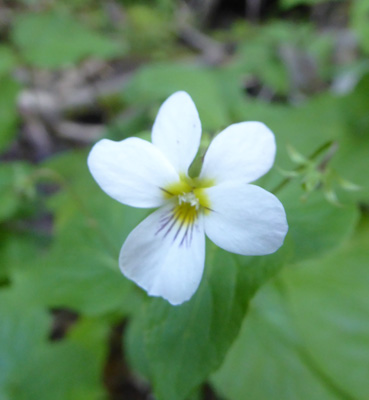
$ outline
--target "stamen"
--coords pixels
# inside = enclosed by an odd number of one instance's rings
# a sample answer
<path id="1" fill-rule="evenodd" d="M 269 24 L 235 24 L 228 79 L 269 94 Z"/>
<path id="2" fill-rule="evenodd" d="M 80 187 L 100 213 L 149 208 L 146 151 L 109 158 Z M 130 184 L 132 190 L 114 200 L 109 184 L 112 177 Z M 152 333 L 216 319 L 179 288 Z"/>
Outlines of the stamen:
<path id="1" fill-rule="evenodd" d="M 179 204 L 180 205 L 184 203 L 188 203 L 192 206 L 196 208 L 197 211 L 199 207 L 199 201 L 193 192 L 189 192 L 187 193 L 182 193 L 182 194 L 178 196 L 178 200 Z"/>

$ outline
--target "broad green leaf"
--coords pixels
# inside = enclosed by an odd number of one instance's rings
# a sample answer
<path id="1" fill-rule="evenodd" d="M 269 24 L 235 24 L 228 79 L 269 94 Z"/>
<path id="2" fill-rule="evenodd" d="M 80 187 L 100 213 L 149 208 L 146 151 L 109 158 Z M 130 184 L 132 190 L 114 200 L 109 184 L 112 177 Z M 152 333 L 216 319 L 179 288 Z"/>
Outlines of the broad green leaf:
<path id="1" fill-rule="evenodd" d="M 367 168 L 369 156 L 369 118 L 368 111 L 369 75 L 365 75 L 360 81 L 354 91 L 347 96 L 343 98 L 339 109 L 343 116 L 343 124 L 345 129 L 339 141 L 339 148 L 337 154 L 332 160 L 332 165 L 340 176 L 359 186 L 360 190 L 353 192 L 342 194 L 349 198 L 359 201 L 369 202 L 369 175 L 367 172 Z"/>
<path id="2" fill-rule="evenodd" d="M 340 142 L 340 146 L 336 156 L 332 161 L 332 166 L 340 178 L 347 180 L 358 187 L 358 190 L 344 191 L 344 188 L 339 188 L 340 181 L 338 179 L 336 185 L 338 191 L 338 198 L 343 200 L 341 202 L 348 202 L 352 201 L 369 203 L 369 176 L 367 172 L 367 169 L 369 157 L 369 134 L 366 134 L 361 137 L 352 132 L 341 138 Z"/>
<path id="3" fill-rule="evenodd" d="M 7 226 L 0 226 L 0 279 L 12 279 L 19 271 L 26 270 L 30 267 L 32 260 L 35 260 L 42 256 L 42 253 L 47 243 L 47 238 L 35 232 L 23 232 L 16 229 L 17 228 L 11 229 L 10 224 Z"/>
<path id="4" fill-rule="evenodd" d="M 30 166 L 25 163 L 17 162 L 5 163 L 0 164 L 0 222 L 1 222 L 12 217 L 22 208 L 23 202 L 30 200 L 34 197 L 34 188 L 30 176 L 32 169 Z"/>
<path id="5" fill-rule="evenodd" d="M 129 324 L 126 333 L 123 337 L 123 346 L 127 355 L 127 360 L 132 370 L 142 378 L 148 380 L 150 375 L 149 364 L 148 358 L 146 353 L 145 338 L 143 333 L 146 327 L 146 322 L 147 304 L 143 304 L 140 315 L 134 317 Z"/>
<path id="6" fill-rule="evenodd" d="M 105 361 L 106 353 L 106 345 L 110 332 L 110 327 L 105 319 L 101 318 L 94 318 L 80 317 L 67 333 L 68 341 L 82 347 L 91 352 L 96 360 L 101 364 Z"/>
<path id="7" fill-rule="evenodd" d="M 40 303 L 55 307 L 68 307 L 89 315 L 96 315 L 109 312 L 125 313 L 133 309 L 140 298 L 140 290 L 120 273 L 118 262 L 119 251 L 125 238 L 133 227 L 146 215 L 147 210 L 135 210 L 110 199 L 95 183 L 87 168 L 87 152 L 74 152 L 57 158 L 51 161 L 40 170 L 48 179 L 61 185 L 59 192 L 52 196 L 50 204 L 55 213 L 55 236 L 48 252 L 29 264 L 27 270 L 18 271 L 15 275 L 15 282 L 31 297 L 35 296 Z"/>
<path id="8" fill-rule="evenodd" d="M 289 8 L 296 7 L 302 5 L 315 5 L 326 2 L 326 0 L 282 0 L 281 5 L 284 8 Z M 332 0 L 335 1 L 343 1 L 341 0 Z"/>
<path id="9" fill-rule="evenodd" d="M 85 400 L 102 398 L 103 390 L 100 383 L 100 366 L 92 354 L 80 347 L 72 343 L 64 342 L 60 342 L 39 348 L 37 353 L 24 365 L 23 370 L 18 371 L 17 382 L 8 389 L 12 400 L 49 400 L 52 392 L 52 398 L 56 400 Z"/>
<path id="10" fill-rule="evenodd" d="M 141 343 L 145 347 L 137 355 L 131 350 L 130 357 L 134 365 L 138 367 L 141 373 L 146 373 L 153 386 L 155 394 L 159 400 L 183 400 L 220 365 L 229 347 L 237 335 L 249 301 L 259 286 L 278 270 L 289 253 L 288 246 L 273 255 L 261 258 L 237 257 L 210 245 L 206 266 L 206 274 L 198 291 L 190 301 L 178 307 L 174 307 L 159 299 L 151 301 L 143 309 L 138 322 L 134 321 L 133 324 L 137 324 L 133 331 L 139 335 L 139 326 L 143 337 L 129 340 L 136 348 Z"/>
<path id="11" fill-rule="evenodd" d="M 303 197 L 305 193 L 296 183 L 290 183 L 286 188 L 282 190 L 278 196 L 285 208 L 289 225 L 289 230 L 288 234 L 294 245 L 294 260 L 300 260 L 311 258 L 318 258 L 323 254 L 328 252 L 338 247 L 353 234 L 359 215 L 356 205 L 335 206 L 328 202 L 321 191 L 316 191 L 312 193 L 305 199 Z"/>
<path id="12" fill-rule="evenodd" d="M 107 324 L 102 320 L 84 318 L 77 321 L 72 327 L 66 338 L 55 343 L 44 343 L 30 361 L 23 368 L 19 373 L 17 385 L 13 387 L 12 395 L 15 400 L 39 400 L 48 399 L 52 391 L 54 399 L 63 400 L 67 399 L 74 400 L 89 400 L 102 398 L 104 391 L 101 385 L 101 375 L 106 349 L 106 341 L 109 333 Z"/>
<path id="13" fill-rule="evenodd" d="M 350 8 L 351 14 L 351 25 L 354 30 L 360 41 L 361 46 L 367 54 L 369 51 L 369 19 L 368 15 L 369 9 L 369 2 L 366 0 L 359 0 L 361 1 L 356 1 L 352 3 Z"/>
<path id="14" fill-rule="evenodd" d="M 367 105 L 369 85 L 369 74 L 367 74 L 362 77 L 353 91 L 341 99 L 340 103 L 338 103 L 339 107 L 339 111 L 343 116 L 343 122 L 344 120 L 346 130 L 348 130 L 350 135 L 363 139 L 368 137 L 369 117 L 367 111 Z"/>
<path id="15" fill-rule="evenodd" d="M 227 100 L 222 97 L 217 81 L 216 75 L 209 69 L 199 67 L 176 64 L 166 64 L 155 64 L 142 68 L 136 73 L 123 94 L 125 100 L 132 104 L 143 104 L 152 106 L 153 103 L 159 104 L 176 91 L 183 90 L 188 92 L 193 99 L 198 109 L 203 128 L 205 130 L 219 131 L 227 126 L 231 122 L 227 113 Z"/>
<path id="16" fill-rule="evenodd" d="M 368 243 L 369 237 L 369 225 L 367 217 L 359 227 L 358 232 L 340 248 L 324 257 L 313 261 L 307 261 L 284 269 L 281 274 L 259 292 L 252 304 L 240 334 L 227 356 L 226 361 L 213 377 L 212 381 L 217 390 L 229 400 L 296 399 L 342 400 L 367 399 L 369 394 L 367 375 L 369 364 L 368 314 L 369 310 L 367 283 L 369 278 L 367 264 L 369 257 Z"/>
<path id="17" fill-rule="evenodd" d="M 2 290 L 0 294 L 0 395 L 6 396 L 12 385 L 17 383 L 17 378 L 19 374 L 19 368 L 27 364 L 47 337 L 50 320 L 44 311 L 24 302 L 19 294 L 16 296 L 10 290 Z"/>
<path id="18" fill-rule="evenodd" d="M 73 330 L 71 337 L 57 342 L 50 342 L 48 338 L 51 327 L 50 316 L 41 307 L 37 306 L 37 300 L 28 298 L 21 288 L 5 289 L 0 294 L 0 398 L 16 400 L 50 400 L 50 392 L 54 400 L 79 400 L 98 399 L 103 393 L 100 379 L 107 329 L 100 323 L 83 320 Z"/>
<path id="19" fill-rule="evenodd" d="M 330 254 L 318 261 L 304 263 L 286 272 L 283 276 L 283 283 L 287 289 L 287 297 L 296 327 L 310 354 L 313 361 L 342 392 L 349 394 L 351 399 L 367 399 L 369 395 L 369 389 L 367 375 L 369 368 L 369 300 L 368 293 L 369 271 L 368 267 L 369 253 L 369 221 L 367 215 L 360 225 L 357 232 L 353 238 L 334 253 Z"/>
<path id="20" fill-rule="evenodd" d="M 16 126 L 18 119 L 17 111 L 16 106 L 16 102 L 19 89 L 19 85 L 15 82 L 13 78 L 7 75 L 3 75 L 0 80 L 0 153 L 10 144 L 11 140 L 15 137 L 16 133 Z"/>
<path id="21" fill-rule="evenodd" d="M 36 257 L 37 249 L 42 243 L 42 236 L 33 231 L 31 235 L 27 232 L 27 228 L 22 227 L 22 223 L 18 223 L 17 219 L 29 217 L 35 209 L 35 188 L 31 178 L 32 169 L 30 165 L 20 162 L 14 162 L 0 164 L 0 279 L 8 280 L 16 269 L 24 268 L 30 261 Z"/>
<path id="22" fill-rule="evenodd" d="M 106 58 L 113 57 L 121 52 L 119 45 L 110 38 L 104 36 L 100 33 L 95 32 L 73 17 L 63 13 L 49 12 L 34 14 L 19 14 L 15 19 L 12 34 L 12 38 L 15 44 L 19 49 L 25 61 L 29 64 L 44 68 L 53 68 L 64 67 L 90 56 L 101 58 Z"/>
<path id="23" fill-rule="evenodd" d="M 7 73 L 11 72 L 11 71 L 14 67 L 16 64 L 16 60 L 15 56 L 9 47 L 2 45 L 0 45 L 0 76 L 2 76 Z"/>
<path id="24" fill-rule="evenodd" d="M 252 302 L 248 314 L 244 320 L 240 334 L 230 349 L 222 366 L 212 377 L 211 381 L 215 389 L 224 398 L 228 400 L 262 400 L 266 399 L 275 400 L 335 400 L 326 385 L 318 379 L 312 366 L 305 362 L 305 357 L 303 345 L 296 331 L 288 311 L 288 306 L 280 292 L 276 283 L 271 283 L 263 287 Z"/>

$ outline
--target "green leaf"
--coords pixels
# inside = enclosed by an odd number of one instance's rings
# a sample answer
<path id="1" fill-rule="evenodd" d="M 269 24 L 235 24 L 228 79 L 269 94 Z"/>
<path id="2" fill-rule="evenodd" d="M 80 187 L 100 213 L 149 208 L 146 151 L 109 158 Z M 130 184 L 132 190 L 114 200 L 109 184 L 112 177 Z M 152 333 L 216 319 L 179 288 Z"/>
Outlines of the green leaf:
<path id="1" fill-rule="evenodd" d="M 367 263 L 369 256 L 368 242 L 369 238 L 369 225 L 367 217 L 361 224 L 356 234 L 340 248 L 323 258 L 294 265 L 284 270 L 272 283 L 267 285 L 257 296 L 244 323 L 241 333 L 228 354 L 225 362 L 213 377 L 212 381 L 218 391 L 229 400 L 249 399 L 256 400 L 268 398 L 292 400 L 296 399 L 349 400 L 368 398 L 367 372 L 369 365 L 368 313 L 369 309 L 367 284 L 369 277 Z"/>
<path id="2" fill-rule="evenodd" d="M 110 199 L 97 185 L 87 169 L 87 152 L 76 152 L 63 155 L 48 162 L 39 172 L 61 186 L 60 190 L 51 198 L 50 207 L 55 211 L 55 236 L 48 252 L 29 264 L 27 269 L 19 271 L 15 274 L 15 281 L 29 297 L 36 297 L 39 303 L 55 307 L 69 307 L 88 315 L 97 315 L 112 312 L 128 313 L 140 302 L 140 290 L 120 273 L 118 262 L 119 251 L 125 237 L 146 214 L 147 210 L 135 210 Z"/>
<path id="3" fill-rule="evenodd" d="M 14 68 L 16 64 L 16 60 L 15 56 L 10 48 L 6 46 L 2 45 L 0 45 L 0 76 L 4 75 L 10 72 Z"/>
<path id="4" fill-rule="evenodd" d="M 326 2 L 326 0 L 282 0 L 281 4 L 282 8 L 289 8 L 296 7 L 302 5 L 314 5 Z M 341 0 L 333 0 L 336 1 L 343 1 Z"/>
<path id="5" fill-rule="evenodd" d="M 146 373 L 153 385 L 155 394 L 159 400 L 183 400 L 216 369 L 222 361 L 229 347 L 237 335 L 249 301 L 259 286 L 279 269 L 288 254 L 288 246 L 274 255 L 261 258 L 238 257 L 209 245 L 205 276 L 198 291 L 190 301 L 178 307 L 173 307 L 163 300 L 157 298 L 146 305 L 139 316 L 139 322 L 133 321 L 136 325 L 135 332 L 139 335 L 137 327 L 141 328 L 142 338 L 135 338 L 135 348 L 139 343 L 144 344 L 144 350 L 139 352 L 138 356 L 131 351 L 130 357 L 141 372 Z"/>
<path id="6" fill-rule="evenodd" d="M 299 333 L 313 361 L 317 366 L 331 380 L 333 385 L 348 394 L 347 398 L 356 399 L 366 399 L 369 395 L 369 390 L 366 371 L 369 367 L 369 321 L 368 317 L 369 307 L 368 287 L 369 277 L 368 261 L 369 257 L 369 221 L 367 216 L 361 223 L 355 236 L 347 243 L 335 252 L 315 262 L 306 262 L 287 272 L 283 278 L 292 315 Z"/>
<path id="7" fill-rule="evenodd" d="M 103 393 L 100 381 L 101 368 L 104 357 L 104 340 L 106 336 L 106 328 L 101 329 L 102 324 L 90 321 L 87 325 L 85 319 L 75 327 L 71 338 L 56 342 L 49 342 L 48 337 L 51 326 L 50 318 L 45 311 L 36 305 L 37 301 L 30 300 L 22 291 L 17 288 L 10 290 L 5 290 L 0 293 L 0 398 L 16 400 L 49 400 L 51 392 L 54 400 L 85 400 L 96 398 Z"/>
<path id="8" fill-rule="evenodd" d="M 25 61 L 33 65 L 44 68 L 56 68 L 66 66 L 82 60 L 84 58 L 90 56 L 101 58 L 108 58 L 116 56 L 121 50 L 118 45 L 112 39 L 94 31 L 85 26 L 81 22 L 66 14 L 53 12 L 44 12 L 35 14 L 20 14 L 16 16 L 14 23 L 12 34 L 12 38 L 15 44 L 19 49 Z"/>
<path id="9" fill-rule="evenodd" d="M 227 126 L 230 122 L 226 107 L 226 101 L 222 98 L 215 74 L 209 69 L 178 64 L 153 64 L 139 70 L 124 91 L 124 99 L 132 104 L 151 105 L 156 102 L 158 105 L 176 91 L 183 90 L 188 92 L 193 99 L 198 109 L 203 129 L 208 130 L 219 131 Z"/>
<path id="10" fill-rule="evenodd" d="M 26 270 L 30 267 L 31 263 L 30 260 L 35 260 L 42 256 L 42 252 L 45 246 L 45 238 L 42 236 L 34 232 L 20 232 L 16 229 L 7 228 L 2 226 L 0 228 L 0 279 L 12 279 L 19 271 Z"/>
<path id="11" fill-rule="evenodd" d="M 127 355 L 127 360 L 132 370 L 142 378 L 149 380 L 150 373 L 149 364 L 145 343 L 145 338 L 143 333 L 146 327 L 146 320 L 147 306 L 145 303 L 141 309 L 141 313 L 135 316 L 130 322 L 123 338 L 123 346 Z"/>
<path id="12" fill-rule="evenodd" d="M 0 164 L 0 222 L 1 222 L 12 217 L 22 208 L 23 202 L 30 200 L 34 195 L 34 190 L 33 185 L 30 179 L 30 174 L 32 170 L 31 166 L 25 163 L 17 162 L 5 164 Z"/>
<path id="13" fill-rule="evenodd" d="M 369 202 L 369 175 L 367 172 L 367 165 L 369 157 L 369 118 L 366 104 L 369 90 L 369 73 L 360 80 L 354 91 L 347 96 L 343 98 L 339 109 L 344 118 L 343 125 L 345 129 L 341 136 L 339 143 L 339 148 L 337 154 L 332 160 L 332 166 L 342 178 L 346 179 L 359 186 L 360 190 L 348 193 L 343 193 L 338 196 L 357 201 Z"/>
<path id="14" fill-rule="evenodd" d="M 67 332 L 68 341 L 84 348 L 89 351 L 100 364 L 104 363 L 106 355 L 106 344 L 110 331 L 110 327 L 107 322 L 102 318 L 95 318 L 79 317 L 78 321 L 71 327 L 71 330 Z"/>
<path id="15" fill-rule="evenodd" d="M 0 152 L 2 152 L 10 143 L 16 134 L 16 130 L 15 130 L 18 119 L 17 111 L 16 106 L 16 102 L 19 89 L 19 85 L 9 76 L 5 75 L 0 78 L 0 133 Z"/>
<path id="16" fill-rule="evenodd" d="M 97 398 L 103 394 L 103 390 L 100 385 L 100 374 L 99 365 L 91 354 L 75 344 L 66 342 L 62 342 L 42 347 L 38 351 L 24 366 L 23 370 L 18 371 L 17 383 L 9 388 L 11 399 L 18 400 L 49 400 L 51 392 L 54 400 L 85 400 Z"/>
<path id="17" fill-rule="evenodd" d="M 288 309 L 276 283 L 271 283 L 262 288 L 253 301 L 247 316 L 244 320 L 240 334 L 230 349 L 222 366 L 212 377 L 211 382 L 218 393 L 227 400 L 261 400 L 265 399 L 302 400 L 318 399 L 323 400 L 335 400 L 324 383 L 317 379 L 313 370 L 305 362 L 301 348 L 302 344 L 288 313 Z"/>
<path id="18" fill-rule="evenodd" d="M 303 198 L 304 192 L 296 183 L 290 183 L 278 196 L 285 208 L 289 225 L 288 237 L 293 241 L 294 247 L 294 260 L 300 260 L 311 258 L 317 258 L 326 253 L 338 247 L 351 236 L 358 220 L 359 214 L 356 205 L 346 205 L 342 207 L 335 206 L 328 202 L 321 191 L 314 191 L 305 199 Z"/>
<path id="19" fill-rule="evenodd" d="M 19 367 L 28 363 L 30 359 L 47 337 L 47 331 L 49 327 L 49 319 L 44 311 L 24 303 L 20 297 L 8 290 L 3 290 L 0 294 L 0 391 L 0 395 L 7 399 L 6 394 L 11 387 L 17 383 L 17 378 L 19 374 Z"/>
<path id="20" fill-rule="evenodd" d="M 350 8 L 351 14 L 351 24 L 360 41 L 362 48 L 367 54 L 369 51 L 369 23 L 368 25 L 369 19 L 368 15 L 369 9 L 369 2 L 366 0 L 357 1 L 352 3 Z"/>

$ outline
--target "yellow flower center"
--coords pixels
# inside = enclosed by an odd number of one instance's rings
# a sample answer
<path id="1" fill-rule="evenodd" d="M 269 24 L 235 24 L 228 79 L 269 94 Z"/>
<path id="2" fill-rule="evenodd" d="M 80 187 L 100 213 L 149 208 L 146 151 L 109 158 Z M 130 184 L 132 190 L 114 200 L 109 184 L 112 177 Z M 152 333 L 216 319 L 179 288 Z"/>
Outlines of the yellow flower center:
<path id="1" fill-rule="evenodd" d="M 194 212 L 202 211 L 203 213 L 207 213 L 211 211 L 210 202 L 205 190 L 205 189 L 214 185 L 214 182 L 209 180 L 201 180 L 197 178 L 190 178 L 182 174 L 179 181 L 168 186 L 162 189 L 164 193 L 165 198 L 170 199 L 174 199 L 176 203 L 176 208 L 179 211 L 184 211 L 180 214 L 188 214 L 189 211 Z"/>
<path id="2" fill-rule="evenodd" d="M 173 202 L 173 207 L 168 215 L 163 216 L 157 233 L 163 232 L 166 237 L 174 228 L 174 235 L 173 240 L 179 240 L 180 245 L 191 242 L 192 238 L 192 231 L 195 223 L 200 213 L 205 214 L 211 212 L 211 207 L 209 199 L 205 189 L 209 187 L 213 186 L 214 182 L 207 180 L 193 179 L 186 176 L 181 176 L 179 181 L 162 189 L 165 198 Z"/>

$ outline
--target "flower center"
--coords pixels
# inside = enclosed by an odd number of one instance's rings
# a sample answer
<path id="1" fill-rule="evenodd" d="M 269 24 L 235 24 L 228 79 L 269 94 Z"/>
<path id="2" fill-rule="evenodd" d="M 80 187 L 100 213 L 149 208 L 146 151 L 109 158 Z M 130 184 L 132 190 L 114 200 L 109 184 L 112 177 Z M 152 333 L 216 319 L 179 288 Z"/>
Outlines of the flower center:
<path id="1" fill-rule="evenodd" d="M 187 192 L 189 193 L 184 192 L 183 194 L 179 195 L 178 196 L 178 203 L 180 207 L 182 204 L 186 203 L 198 210 L 199 208 L 200 203 L 198 198 L 197 198 L 193 192 Z"/>
<path id="2" fill-rule="evenodd" d="M 196 211 L 200 210 L 205 213 L 211 211 L 210 202 L 207 194 L 205 189 L 214 185 L 214 182 L 206 180 L 200 180 L 197 178 L 193 179 L 186 176 L 181 176 L 179 181 L 172 184 L 162 189 L 165 198 L 170 199 L 175 199 L 176 203 L 185 210 L 188 206 L 193 207 Z"/>
<path id="3" fill-rule="evenodd" d="M 200 213 L 204 214 L 211 212 L 210 203 L 205 188 L 212 186 L 209 182 L 202 181 L 202 182 L 186 177 L 181 177 L 179 181 L 162 189 L 165 198 L 173 202 L 173 207 L 170 212 L 164 215 L 160 222 L 160 226 L 156 234 L 163 233 L 165 237 L 169 235 L 173 235 L 173 241 L 179 241 L 179 245 L 190 244 L 192 240 L 192 234 Z"/>

